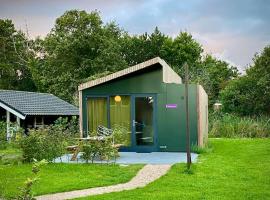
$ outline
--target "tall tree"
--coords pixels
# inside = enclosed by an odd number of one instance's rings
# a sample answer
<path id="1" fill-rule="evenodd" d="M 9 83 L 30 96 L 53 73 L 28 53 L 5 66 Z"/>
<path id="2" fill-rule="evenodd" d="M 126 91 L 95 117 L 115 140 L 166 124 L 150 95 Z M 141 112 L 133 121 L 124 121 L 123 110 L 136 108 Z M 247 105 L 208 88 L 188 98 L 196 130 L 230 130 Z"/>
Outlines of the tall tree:
<path id="1" fill-rule="evenodd" d="M 25 35 L 21 31 L 17 31 L 14 26 L 11 20 L 4 20 L 0 19 L 0 89 L 6 89 L 25 90 L 32 91 L 36 90 L 35 84 L 32 79 L 32 75 L 30 70 L 30 66 L 35 58 L 33 53 L 30 48 L 32 41 L 29 41 Z"/>
<path id="2" fill-rule="evenodd" d="M 186 32 L 180 32 L 178 36 L 175 38 L 168 38 L 164 44 L 162 48 L 162 58 L 164 58 L 173 68 L 180 76 L 184 77 L 184 72 L 183 65 L 186 61 L 188 65 L 189 64 L 191 74 L 195 68 L 196 70 L 198 64 L 200 63 L 201 57 L 203 50 L 202 46 L 194 39 L 193 39 L 192 35 Z"/>
<path id="3" fill-rule="evenodd" d="M 202 85 L 206 91 L 208 95 L 209 101 L 209 105 L 212 106 L 215 102 L 220 100 L 219 98 L 221 90 L 224 89 L 229 82 L 238 76 L 238 71 L 236 67 L 232 66 L 230 66 L 227 62 L 219 60 L 215 58 L 210 55 L 206 55 L 203 59 L 200 64 L 197 64 L 197 66 L 193 71 L 191 75 L 191 79 L 193 83 L 198 83 Z"/>
<path id="4" fill-rule="evenodd" d="M 270 46 L 266 46 L 261 54 L 256 54 L 253 59 L 254 63 L 247 71 L 246 75 L 243 76 L 229 83 L 227 87 L 222 91 L 221 96 L 222 101 L 224 105 L 224 110 L 228 112 L 235 112 L 239 114 L 246 115 L 270 114 Z"/>
<path id="5" fill-rule="evenodd" d="M 129 66 L 131 66 L 158 56 L 162 57 L 162 53 L 161 53 L 163 45 L 164 45 L 165 41 L 168 37 L 161 33 L 157 27 L 152 31 L 154 32 L 150 34 L 146 33 L 139 35 L 131 36 L 126 33 L 122 39 L 121 42 L 121 48 L 122 54 Z"/>
<path id="6" fill-rule="evenodd" d="M 186 32 L 180 32 L 176 38 L 172 38 L 165 35 L 161 33 L 157 27 L 156 27 L 152 34 L 145 33 L 141 35 L 129 36 L 131 35 L 126 34 L 121 41 L 121 47 L 123 56 L 129 65 L 133 65 L 144 61 L 158 56 L 167 61 L 180 76 L 184 75 L 182 67 L 185 61 L 190 65 L 191 72 L 195 68 L 196 70 L 197 65 L 200 61 L 203 50 L 201 46 L 197 41 L 193 39 L 192 35 Z"/>
<path id="7" fill-rule="evenodd" d="M 100 17 L 98 12 L 94 12 L 88 13 L 84 11 L 72 10 L 66 12 L 56 20 L 55 26 L 47 36 L 42 43 L 44 47 L 44 55 L 39 62 L 43 63 L 35 76 L 40 78 L 39 90 L 49 92 L 57 95 L 66 100 L 72 102 L 73 97 L 77 90 L 77 86 L 87 78 L 98 73 L 102 73 L 106 71 L 112 72 L 120 69 L 126 66 L 126 63 L 123 59 L 120 50 L 120 42 L 117 42 L 121 36 L 122 32 L 115 23 L 111 23 L 104 25 Z"/>

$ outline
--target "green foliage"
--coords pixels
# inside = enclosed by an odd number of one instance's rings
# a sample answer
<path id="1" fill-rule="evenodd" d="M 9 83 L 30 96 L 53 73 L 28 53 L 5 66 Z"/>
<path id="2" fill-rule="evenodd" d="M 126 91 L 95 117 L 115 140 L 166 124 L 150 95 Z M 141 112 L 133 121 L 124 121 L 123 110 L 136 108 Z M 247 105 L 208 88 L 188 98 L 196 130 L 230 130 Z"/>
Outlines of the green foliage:
<path id="1" fill-rule="evenodd" d="M 47 92 L 52 93 L 74 104 L 78 104 L 77 87 L 80 83 L 106 75 L 152 58 L 158 56 L 165 60 L 180 76 L 184 78 L 183 63 L 188 62 L 190 69 L 190 76 L 191 82 L 203 85 L 209 97 L 209 106 L 218 101 L 222 101 L 225 112 L 234 112 L 241 115 L 248 115 L 269 114 L 270 88 L 269 74 L 270 62 L 270 46 L 265 47 L 261 54 L 255 54 L 254 63 L 247 71 L 247 75 L 238 78 L 238 72 L 236 68 L 209 55 L 202 57 L 203 48 L 188 32 L 181 32 L 174 38 L 165 35 L 156 27 L 152 33 L 146 33 L 139 35 L 130 35 L 113 22 L 104 24 L 99 13 L 95 11 L 89 13 L 85 11 L 71 10 L 66 12 L 56 20 L 54 27 L 44 39 L 38 38 L 34 41 L 27 38 L 26 34 L 16 30 L 11 20 L 0 20 L 0 43 L 3 48 L 0 49 L 0 67 L 1 71 L 0 88 Z"/>
<path id="2" fill-rule="evenodd" d="M 256 137 L 261 138 L 266 137 L 270 137 L 270 122 L 269 118 L 261 116 L 262 117 L 241 117 L 232 114 L 212 113 L 210 116 L 210 129 L 209 136 L 212 137 L 225 137 L 236 138 L 241 137 L 239 138 L 245 137 L 252 138 Z"/>
<path id="3" fill-rule="evenodd" d="M 56 22 L 54 27 L 44 40 L 40 42 L 42 44 L 43 50 L 46 54 L 40 60 L 41 64 L 35 74 L 36 80 L 38 82 L 39 90 L 49 92 L 55 94 L 60 97 L 71 102 L 77 94 L 77 86 L 85 79 L 96 74 L 106 71 L 112 72 L 123 68 L 126 64 L 122 58 L 120 52 L 119 38 L 120 38 L 122 31 L 113 23 L 111 23 L 104 25 L 98 12 L 94 12 L 88 13 L 84 11 L 72 10 L 66 12 L 60 17 L 56 19 Z"/>
<path id="4" fill-rule="evenodd" d="M 18 145 L 18 141 L 22 136 L 24 134 L 24 130 L 22 128 L 18 128 L 17 123 L 10 123 L 10 133 L 12 134 L 10 139 L 11 140 L 7 141 L 7 134 L 6 132 L 7 128 L 7 124 L 5 122 L 1 121 L 0 122 L 0 149 L 6 149 L 7 147 L 12 146 L 16 147 Z"/>
<path id="5" fill-rule="evenodd" d="M 220 99 L 220 93 L 226 86 L 230 81 L 238 76 L 238 71 L 236 67 L 230 66 L 229 65 L 229 64 L 224 61 L 217 60 L 217 59 L 209 55 L 207 55 L 203 60 L 201 64 L 198 64 L 196 68 L 191 71 L 191 82 L 201 84 L 204 88 L 205 89 L 209 99 L 209 105 L 211 109 L 212 105 Z"/>
<path id="6" fill-rule="evenodd" d="M 32 91 L 36 90 L 35 84 L 32 79 L 32 75 L 30 69 L 31 63 L 35 60 L 34 55 L 30 47 L 33 42 L 27 39 L 24 33 L 15 29 L 14 25 L 11 20 L 5 19 L 7 20 L 0 19 L 0 72 L 1 70 L 0 79 L 0 89 L 8 89 L 23 90 Z"/>
<path id="7" fill-rule="evenodd" d="M 270 113 L 269 103 L 270 101 L 270 45 L 264 48 L 263 53 L 255 55 L 254 59 L 254 64 L 247 70 L 247 74 L 235 80 L 231 81 L 225 89 L 221 93 L 221 99 L 224 106 L 224 112 L 233 112 L 242 115 L 258 115 L 262 114 L 269 115 Z"/>
<path id="8" fill-rule="evenodd" d="M 2 24 L 6 39 L 1 41 L 4 45 L 9 47 L 7 51 L 4 47 L 4 55 L 10 55 L 10 57 L 5 58 L 3 63 L 7 70 L 14 70 L 5 74 L 6 79 L 1 79 L 2 83 L 7 85 L 0 88 L 17 89 L 19 85 L 24 89 L 51 93 L 56 95 L 65 100 L 77 105 L 78 99 L 77 87 L 80 83 L 90 80 L 98 78 L 158 56 L 165 60 L 180 76 L 184 77 L 183 68 L 184 61 L 188 63 L 190 67 L 190 77 L 193 83 L 198 83 L 203 85 L 206 89 L 210 98 L 210 105 L 218 99 L 220 90 L 224 88 L 228 80 L 235 76 L 235 68 L 230 67 L 227 63 L 218 60 L 208 56 L 204 59 L 202 59 L 203 48 L 188 32 L 181 32 L 174 38 L 164 34 L 156 27 L 152 33 L 145 33 L 141 35 L 131 35 L 119 28 L 117 24 L 113 22 L 104 24 L 100 16 L 100 13 L 95 11 L 88 13 L 85 11 L 71 10 L 66 12 L 61 17 L 57 18 L 54 26 L 50 32 L 44 39 L 38 38 L 34 41 L 29 40 L 23 33 L 16 31 L 11 21 L 3 21 Z M 19 53 L 14 50 L 13 44 L 14 34 L 20 36 L 18 40 L 16 49 Z M 19 78 L 16 74 L 18 68 L 24 78 Z M 24 58 L 19 66 L 14 63 L 20 58 Z M 12 74 L 13 78 L 8 78 L 8 74 Z M 24 79 L 25 84 L 21 84 Z M 19 80 L 20 84 L 16 84 Z"/>
<path id="9" fill-rule="evenodd" d="M 201 147 L 197 145 L 192 145 L 191 148 L 191 152 L 199 154 L 210 153 L 212 151 L 212 147 L 211 143 L 207 143 L 205 146 Z"/>
<path id="10" fill-rule="evenodd" d="M 35 159 L 39 161 L 43 159 L 45 159 L 49 161 L 51 161 L 55 158 L 60 156 L 65 152 L 65 148 L 67 144 L 64 137 L 66 137 L 60 132 L 56 131 L 49 128 L 43 128 L 45 129 L 30 130 L 29 135 L 22 138 L 21 138 L 20 142 L 20 146 L 22 150 L 23 154 L 23 158 L 25 162 L 31 162 Z"/>
<path id="11" fill-rule="evenodd" d="M 114 158 L 115 159 L 118 155 L 118 150 L 117 148 L 113 146 L 112 138 L 110 137 L 105 140 L 105 141 L 100 143 L 99 153 L 100 159 L 101 160 L 106 160 L 108 162 Z"/>
<path id="12" fill-rule="evenodd" d="M 105 160 L 108 162 L 117 156 L 118 156 L 118 152 L 116 147 L 113 146 L 112 137 L 108 137 L 103 141 L 91 141 L 85 142 L 82 146 L 82 152 L 83 152 L 81 157 L 88 163 L 88 162 L 90 159 L 93 164 L 94 160 L 94 159 Z"/>
<path id="13" fill-rule="evenodd" d="M 99 150 L 99 144 L 96 142 L 90 142 L 92 143 L 84 144 L 82 147 L 82 152 L 83 152 L 81 157 L 87 162 L 85 163 L 88 163 L 90 159 L 93 164 L 94 160 L 98 154 Z"/>
<path id="14" fill-rule="evenodd" d="M 121 43 L 121 52 L 125 60 L 128 64 L 130 66 L 140 63 L 158 56 L 162 57 L 162 49 L 168 37 L 163 34 L 159 31 L 157 27 L 156 27 L 153 33 L 149 34 L 147 33 L 140 35 L 136 35 L 132 36 L 125 33 L 123 37 L 122 37 L 120 41 Z"/>
<path id="15" fill-rule="evenodd" d="M 71 119 L 60 117 L 55 121 L 53 126 L 49 127 L 56 131 L 61 132 L 66 136 L 69 137 L 79 137 L 79 127 L 78 118 L 76 116 L 72 116 L 72 118 Z"/>
<path id="16" fill-rule="evenodd" d="M 201 59 L 201 54 L 203 50 L 200 44 L 196 41 L 194 39 L 190 33 L 184 32 L 180 32 L 176 38 L 172 38 L 161 33 L 157 27 L 151 34 L 146 33 L 141 35 L 130 36 L 126 34 L 122 39 L 121 44 L 122 53 L 125 59 L 129 66 L 131 66 L 147 60 L 158 56 L 164 59 L 182 78 L 184 74 L 183 67 L 184 62 L 186 62 L 191 66 L 191 70 L 195 70 L 197 65 Z"/>
<path id="17" fill-rule="evenodd" d="M 190 70 L 191 72 L 195 70 L 197 66 L 201 59 L 201 55 L 203 52 L 202 46 L 192 37 L 192 35 L 186 32 L 180 32 L 178 36 L 174 39 L 170 38 L 166 41 L 162 49 L 163 54 L 161 57 L 166 60 L 171 67 L 182 77 L 184 77 L 184 70 L 183 65 L 186 61 L 188 65 L 189 63 Z"/>
<path id="18" fill-rule="evenodd" d="M 242 115 L 254 115 L 255 113 L 255 109 L 258 105 L 257 104 L 258 101 L 255 100 L 256 97 L 254 95 L 256 85 L 249 77 L 245 76 L 241 77 L 238 78 L 238 79 L 231 81 L 223 91 L 221 91 L 221 101 L 223 105 L 223 110 L 224 112 L 235 113 Z"/>
<path id="19" fill-rule="evenodd" d="M 130 146 L 131 142 L 131 140 L 130 136 L 129 131 L 126 127 L 118 125 L 114 125 L 113 127 L 113 131 L 114 143 L 117 144 L 121 144 L 125 146 Z"/>
<path id="20" fill-rule="evenodd" d="M 6 132 L 7 124 L 5 122 L 1 121 L 0 122 L 0 149 L 3 143 L 4 144 L 6 141 Z"/>
<path id="21" fill-rule="evenodd" d="M 25 162 L 32 162 L 34 158 L 39 161 L 43 159 L 50 161 L 64 154 L 66 147 L 70 144 L 74 144 L 75 138 L 79 136 L 79 132 L 78 121 L 77 117 L 72 117 L 71 119 L 59 117 L 55 122 L 54 125 L 48 126 L 38 129 L 33 129 L 29 130 L 28 136 L 24 136 L 18 139 L 19 145 L 22 150 L 23 154 L 23 158 Z"/>
<path id="22" fill-rule="evenodd" d="M 34 183 L 36 183 L 38 179 L 38 174 L 40 171 L 41 167 L 47 164 L 47 162 L 46 160 L 42 160 L 38 162 L 35 161 L 33 164 L 32 169 L 33 176 L 31 178 L 27 178 L 27 179 L 24 183 L 23 188 L 22 186 L 21 191 L 17 198 L 19 200 L 35 200 L 32 190 Z"/>
<path id="23" fill-rule="evenodd" d="M 34 158 L 38 161 L 44 159 L 51 161 L 57 157 L 58 157 L 65 153 L 66 146 L 74 143 L 75 138 L 79 136 L 78 119 L 74 117 L 68 121 L 68 118 L 63 118 L 61 117 L 56 120 L 54 125 L 48 126 L 44 128 L 37 129 L 33 129 L 29 131 L 29 135 L 21 138 L 19 142 L 23 152 L 23 157 L 25 162 L 32 162 Z"/>

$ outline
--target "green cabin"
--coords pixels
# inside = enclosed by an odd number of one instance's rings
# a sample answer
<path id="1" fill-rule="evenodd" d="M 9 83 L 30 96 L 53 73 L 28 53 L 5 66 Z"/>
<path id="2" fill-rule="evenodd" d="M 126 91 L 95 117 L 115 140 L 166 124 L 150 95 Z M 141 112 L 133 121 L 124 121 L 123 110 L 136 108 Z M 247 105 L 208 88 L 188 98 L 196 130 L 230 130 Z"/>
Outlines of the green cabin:
<path id="1" fill-rule="evenodd" d="M 125 147 L 121 148 L 122 151 L 148 152 L 164 151 L 173 152 L 185 151 L 186 147 L 186 134 L 185 95 L 185 86 L 182 82 L 182 80 L 170 67 L 165 61 L 158 57 L 152 59 L 109 75 L 95 80 L 84 83 L 79 86 L 80 116 L 80 124 L 81 136 L 86 137 L 90 134 L 96 131 L 98 126 L 100 125 L 117 130 L 124 130 L 128 141 Z M 189 84 L 189 103 L 190 131 L 191 145 L 203 146 L 207 139 L 208 129 L 208 97 L 202 86 L 194 84 Z"/>

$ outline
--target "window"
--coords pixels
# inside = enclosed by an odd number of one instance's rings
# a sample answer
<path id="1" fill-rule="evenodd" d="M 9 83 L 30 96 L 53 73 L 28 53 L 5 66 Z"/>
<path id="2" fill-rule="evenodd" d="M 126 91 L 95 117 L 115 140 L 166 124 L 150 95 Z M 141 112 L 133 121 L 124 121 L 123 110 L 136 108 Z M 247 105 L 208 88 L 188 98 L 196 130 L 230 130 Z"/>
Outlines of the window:
<path id="1" fill-rule="evenodd" d="M 98 126 L 101 125 L 107 127 L 108 127 L 108 121 L 107 102 L 107 98 L 105 97 L 98 97 L 96 98 L 89 98 L 88 101 L 87 105 L 88 115 L 88 134 L 91 134 L 96 133 L 97 129 Z"/>
<path id="2" fill-rule="evenodd" d="M 88 135 L 95 135 L 98 126 L 101 125 L 123 133 L 126 143 L 125 145 L 129 146 L 131 143 L 131 96 L 122 96 L 116 95 L 118 96 L 110 96 L 108 105 L 107 97 L 93 97 L 89 98 L 87 103 L 88 131 Z"/>

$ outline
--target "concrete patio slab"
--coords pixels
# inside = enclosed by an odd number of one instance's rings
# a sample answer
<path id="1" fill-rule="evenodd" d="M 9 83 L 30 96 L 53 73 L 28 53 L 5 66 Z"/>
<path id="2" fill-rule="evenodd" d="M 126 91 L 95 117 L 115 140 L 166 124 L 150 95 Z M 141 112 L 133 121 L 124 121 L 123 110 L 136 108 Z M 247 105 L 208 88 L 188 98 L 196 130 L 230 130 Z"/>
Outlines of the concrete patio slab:
<path id="1" fill-rule="evenodd" d="M 146 153 L 126 152 L 119 152 L 120 157 L 117 158 L 116 161 L 117 164 L 166 164 L 185 163 L 186 161 L 186 153 L 180 152 L 158 152 Z M 86 161 L 81 158 L 80 159 L 81 154 L 80 152 L 76 161 L 70 161 L 72 154 L 66 154 L 61 157 L 58 158 L 54 161 L 57 163 L 61 162 L 66 163 L 86 163 L 84 162 Z M 198 155 L 194 153 L 191 154 L 192 162 L 196 162 L 197 160 Z M 103 161 L 95 160 L 94 163 L 107 163 L 107 161 Z M 109 161 L 111 163 L 115 161 Z"/>

